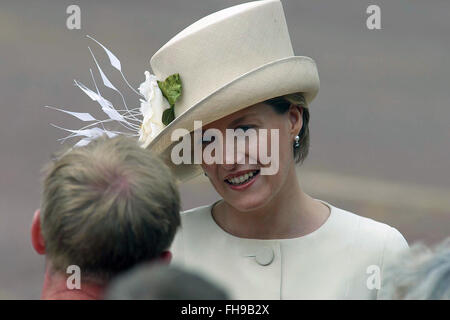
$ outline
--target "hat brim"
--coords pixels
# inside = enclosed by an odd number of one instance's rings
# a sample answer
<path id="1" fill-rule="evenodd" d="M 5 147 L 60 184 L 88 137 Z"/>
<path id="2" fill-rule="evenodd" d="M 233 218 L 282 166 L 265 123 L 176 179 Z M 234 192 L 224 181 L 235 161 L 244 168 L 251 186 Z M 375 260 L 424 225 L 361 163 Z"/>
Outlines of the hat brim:
<path id="1" fill-rule="evenodd" d="M 308 105 L 316 97 L 320 84 L 316 64 L 311 58 L 302 56 L 291 56 L 265 64 L 242 75 L 219 88 L 202 99 L 176 118 L 168 125 L 148 144 L 143 146 L 161 155 L 173 171 L 178 180 L 185 181 L 198 175 L 201 171 L 198 165 L 190 164 L 174 165 L 170 160 L 170 146 L 174 143 L 170 138 L 175 129 L 186 129 L 191 133 L 194 129 L 194 120 L 201 120 L 204 126 L 228 115 L 250 106 L 274 97 L 296 92 L 302 92 Z"/>

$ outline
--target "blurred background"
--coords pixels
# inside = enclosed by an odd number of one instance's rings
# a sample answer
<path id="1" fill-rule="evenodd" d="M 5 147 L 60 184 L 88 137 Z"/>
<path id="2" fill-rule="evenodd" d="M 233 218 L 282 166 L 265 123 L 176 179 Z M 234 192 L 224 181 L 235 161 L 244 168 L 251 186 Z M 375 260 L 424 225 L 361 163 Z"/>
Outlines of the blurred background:
<path id="1" fill-rule="evenodd" d="M 402 233 L 410 244 L 419 241 L 429 244 L 438 242 L 450 235 L 450 3 L 446 0 L 421 1 L 417 0 L 374 1 L 356 0 L 282 0 L 295 54 L 310 56 L 317 62 L 322 87 L 311 107 L 311 144 L 310 155 L 298 172 L 302 187 L 311 195 L 342 208 L 392 225 Z M 85 35 L 91 35 L 105 45 L 121 60 L 124 73 L 133 86 L 137 87 L 144 79 L 144 70 L 150 70 L 149 59 L 168 40 L 190 24 L 211 13 L 247 1 L 233 0 L 59 1 L 40 1 L 1 0 L 0 8 L 0 299 L 39 299 L 43 279 L 44 259 L 33 251 L 28 237 L 33 211 L 40 206 L 41 168 L 62 145 L 56 140 L 66 135 L 49 123 L 78 130 L 83 124 L 70 116 L 42 107 L 48 105 L 96 115 L 97 105 L 73 85 L 74 78 L 93 88 L 89 67 L 100 80 L 88 48 L 92 49 L 108 77 L 125 95 L 130 106 L 139 107 L 138 97 L 125 87 L 117 70 L 111 68 L 105 53 Z M 210 203 L 219 198 L 202 176 L 180 187 L 184 209 Z M 81 30 L 69 30 L 66 26 L 67 6 L 77 4 L 81 10 Z M 381 8 L 381 30 L 368 30 L 366 8 L 375 3 Z M 117 105 L 122 103 L 119 96 L 109 88 L 101 88 L 102 94 Z"/>

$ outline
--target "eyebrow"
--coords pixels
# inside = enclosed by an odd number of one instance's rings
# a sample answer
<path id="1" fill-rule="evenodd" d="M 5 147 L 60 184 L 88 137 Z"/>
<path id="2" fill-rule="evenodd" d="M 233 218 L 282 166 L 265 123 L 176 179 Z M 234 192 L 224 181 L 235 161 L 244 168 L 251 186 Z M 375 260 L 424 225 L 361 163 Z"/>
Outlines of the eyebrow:
<path id="1" fill-rule="evenodd" d="M 229 127 L 232 127 L 236 125 L 247 118 L 257 115 L 256 111 L 251 113 L 247 114 L 240 117 L 236 119 L 235 119 L 228 124 Z M 204 135 L 205 129 L 202 129 L 202 136 Z"/>
<path id="2" fill-rule="evenodd" d="M 236 119 L 230 122 L 228 126 L 232 127 L 233 126 L 234 126 L 247 118 L 252 117 L 250 116 L 258 115 L 255 113 L 249 113 L 251 114 L 247 114 Z"/>

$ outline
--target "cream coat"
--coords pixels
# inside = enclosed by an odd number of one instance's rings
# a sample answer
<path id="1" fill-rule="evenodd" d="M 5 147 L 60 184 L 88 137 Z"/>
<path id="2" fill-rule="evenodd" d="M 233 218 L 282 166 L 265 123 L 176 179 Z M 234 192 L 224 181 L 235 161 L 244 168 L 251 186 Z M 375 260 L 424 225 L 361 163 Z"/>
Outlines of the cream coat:
<path id="1" fill-rule="evenodd" d="M 406 240 L 396 229 L 389 226 L 344 210 L 322 201 L 332 210 L 328 219 L 320 228 L 305 236 L 289 239 L 264 240 L 239 238 L 227 233 L 217 225 L 211 214 L 213 204 L 196 208 L 182 213 L 182 228 L 177 234 L 172 248 L 173 262 L 197 271 L 226 288 L 234 299 L 376 299 L 382 285 L 382 269 L 402 250 L 408 248 Z"/>

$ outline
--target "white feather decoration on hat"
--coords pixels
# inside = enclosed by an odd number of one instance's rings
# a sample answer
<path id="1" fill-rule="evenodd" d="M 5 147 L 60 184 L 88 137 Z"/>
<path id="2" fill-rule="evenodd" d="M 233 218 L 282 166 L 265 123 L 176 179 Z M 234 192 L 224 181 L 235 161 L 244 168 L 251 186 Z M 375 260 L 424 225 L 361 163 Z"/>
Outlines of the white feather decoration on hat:
<path id="1" fill-rule="evenodd" d="M 173 112 L 174 102 L 181 93 L 181 85 L 178 74 L 176 74 L 177 83 L 173 85 L 174 77 L 169 78 L 164 81 L 158 81 L 155 76 L 145 70 L 145 80 L 139 87 L 139 92 L 131 86 L 123 74 L 120 60 L 108 49 L 95 39 L 88 35 L 88 38 L 96 42 L 106 53 L 112 66 L 119 71 L 127 86 L 140 96 L 140 107 L 129 109 L 124 96 L 111 82 L 101 68 L 92 50 L 88 47 L 94 61 L 98 70 L 104 86 L 116 91 L 121 97 L 123 102 L 124 108 L 119 110 L 114 107 L 112 103 L 101 95 L 94 77 L 92 70 L 90 69 L 91 76 L 95 87 L 95 92 L 81 82 L 74 80 L 75 85 L 79 88 L 90 98 L 98 103 L 108 119 L 102 120 L 98 120 L 89 113 L 74 112 L 50 106 L 44 107 L 66 113 L 75 117 L 82 121 L 91 123 L 77 130 L 73 130 L 64 128 L 51 124 L 52 126 L 71 133 L 71 134 L 59 140 L 63 142 L 70 138 L 83 137 L 73 146 L 77 147 L 86 145 L 92 140 L 104 135 L 111 137 L 118 135 L 139 136 L 139 141 L 144 143 L 153 139 L 164 127 L 163 121 L 164 111 L 169 110 L 171 115 Z M 105 129 L 105 124 L 113 122 L 118 123 L 128 130 L 126 132 L 113 131 Z M 174 96 L 172 86 L 177 85 L 178 95 Z M 161 89 L 167 89 L 163 92 Z M 172 104 L 168 103 L 172 100 Z"/>

